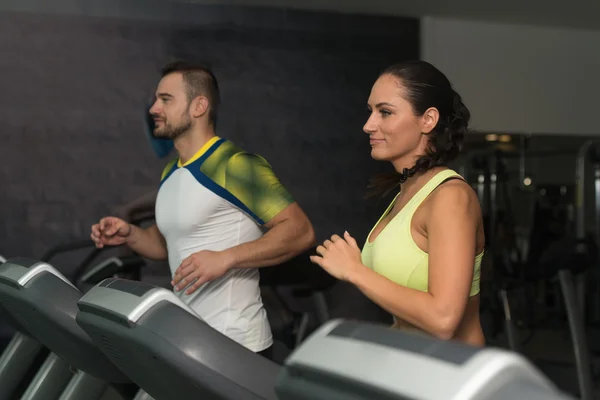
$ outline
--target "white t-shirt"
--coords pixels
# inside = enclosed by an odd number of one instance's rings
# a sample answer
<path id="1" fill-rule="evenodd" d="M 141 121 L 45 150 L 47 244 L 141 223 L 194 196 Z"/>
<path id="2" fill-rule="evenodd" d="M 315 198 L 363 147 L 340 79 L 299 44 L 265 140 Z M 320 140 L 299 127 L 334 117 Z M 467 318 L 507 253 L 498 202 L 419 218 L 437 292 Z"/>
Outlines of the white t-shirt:
<path id="1" fill-rule="evenodd" d="M 275 176 L 270 165 L 262 157 L 244 152 L 229 141 L 215 137 L 208 142 L 183 166 L 178 159 L 172 162 L 164 169 L 156 202 L 156 223 L 167 244 L 169 264 L 172 276 L 184 259 L 201 250 L 221 251 L 243 243 L 259 239 L 263 234 L 262 226 L 294 201 Z M 211 326 L 237 342 L 255 352 L 266 350 L 273 342 L 271 331 L 261 297 L 259 285 L 259 272 L 257 268 L 240 268 L 231 270 L 221 278 L 204 284 L 189 296 L 183 290 L 175 292 Z"/>

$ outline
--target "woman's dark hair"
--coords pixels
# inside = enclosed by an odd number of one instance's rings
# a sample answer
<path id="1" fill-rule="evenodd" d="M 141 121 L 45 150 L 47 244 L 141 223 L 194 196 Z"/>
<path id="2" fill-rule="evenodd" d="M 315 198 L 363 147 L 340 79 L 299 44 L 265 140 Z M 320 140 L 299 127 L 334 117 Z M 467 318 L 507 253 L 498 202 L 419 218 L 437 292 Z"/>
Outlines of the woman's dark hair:
<path id="1" fill-rule="evenodd" d="M 391 75 L 397 78 L 404 91 L 404 96 L 411 104 L 415 115 L 421 116 L 428 108 L 435 107 L 439 113 L 439 120 L 429 135 L 429 147 L 426 153 L 420 157 L 412 168 L 407 168 L 401 173 L 395 172 L 378 175 L 372 179 L 369 185 L 369 196 L 385 196 L 398 185 L 418 172 L 425 171 L 437 166 L 445 166 L 457 157 L 461 150 L 464 136 L 468 131 L 468 125 L 470 118 L 470 112 L 464 104 L 460 96 L 453 88 L 446 76 L 427 61 L 416 60 L 393 65 L 384 70 L 379 76 Z"/>

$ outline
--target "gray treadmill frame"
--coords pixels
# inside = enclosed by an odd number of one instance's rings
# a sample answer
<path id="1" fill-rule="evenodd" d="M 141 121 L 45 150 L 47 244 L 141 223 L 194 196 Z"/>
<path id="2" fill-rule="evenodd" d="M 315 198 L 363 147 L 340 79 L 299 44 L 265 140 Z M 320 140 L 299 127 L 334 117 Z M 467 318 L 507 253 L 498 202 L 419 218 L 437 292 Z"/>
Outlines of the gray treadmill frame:
<path id="1" fill-rule="evenodd" d="M 220 333 L 206 323 L 173 292 L 150 284 L 115 278 L 109 278 L 87 292 L 79 301 L 78 323 L 115 364 L 119 365 L 142 389 L 158 400 L 162 394 L 169 391 L 171 396 L 177 396 L 174 387 L 189 391 L 178 395 L 206 394 L 229 399 L 275 399 L 274 386 L 280 366 L 254 353 Z M 171 383 L 178 379 L 182 381 L 180 385 Z M 170 329 L 175 324 L 179 325 L 177 330 Z M 189 332 L 199 332 L 191 337 Z"/>
<path id="2" fill-rule="evenodd" d="M 120 370 L 104 357 L 103 353 L 93 345 L 92 340 L 88 338 L 90 346 L 103 358 L 94 360 L 94 367 L 107 367 L 103 370 L 102 378 L 110 375 L 113 379 L 107 381 L 81 370 L 77 371 L 72 369 L 70 362 L 79 355 L 64 354 L 60 357 L 53 352 L 29 386 L 23 399 L 51 398 L 50 390 L 56 392 L 59 382 L 61 386 L 61 400 L 90 399 L 100 398 L 110 384 L 132 383 Z M 5 288 L 12 287 L 16 297 L 19 291 L 28 289 L 28 285 L 34 279 L 43 279 L 47 282 L 65 284 L 81 295 L 81 292 L 58 271 L 48 263 L 22 258 L 17 258 L 0 265 L 0 282 Z M 25 323 L 24 316 L 9 309 L 9 313 L 20 323 Z M 14 299 L 24 305 L 29 304 L 32 300 L 27 296 Z M 60 375 L 58 371 L 66 366 L 69 375 Z M 47 345 L 45 337 L 37 337 L 33 335 L 40 343 Z M 91 365 L 80 358 L 76 364 L 82 363 L 87 365 L 86 370 Z M 59 379 L 59 375 L 65 377 L 66 383 Z M 73 325 L 79 329 L 78 325 L 73 320 Z M 113 368 L 112 372 L 106 372 L 108 368 Z M 61 346 L 60 351 L 65 351 L 65 347 Z M 82 329 L 80 334 L 87 335 Z M 50 344 L 55 344 L 53 338 Z M 76 302 L 72 306 L 76 308 Z M 48 346 L 52 352 L 52 346 Z"/>
<path id="3" fill-rule="evenodd" d="M 438 399 L 469 400 L 500 399 L 492 396 L 506 384 L 515 381 L 530 385 L 549 399 L 555 396 L 562 398 L 554 384 L 523 357 L 511 352 L 489 348 L 476 348 L 452 341 L 443 341 L 424 335 L 399 331 L 378 325 L 338 320 L 333 320 L 313 333 L 306 342 L 287 359 L 275 389 L 281 398 L 299 400 L 335 400 L 339 399 L 364 400 L 374 397 L 384 399 Z M 434 385 L 430 375 L 447 377 L 443 382 L 436 378 Z M 412 387 L 406 387 L 408 381 Z"/>
<path id="4" fill-rule="evenodd" d="M 8 400 L 12 399 L 17 388 L 25 377 L 28 371 L 33 368 L 35 359 L 40 355 L 44 348 L 38 341 L 17 331 L 13 336 L 0 357 L 0 400 Z"/>
<path id="5" fill-rule="evenodd" d="M 29 334 L 23 325 L 0 303 L 0 309 L 9 322 L 17 331 L 0 358 L 0 400 L 6 400 L 11 398 L 27 372 L 32 366 L 34 359 L 43 351 L 44 346 Z M 65 360 L 50 352 L 46 359 L 32 379 L 22 396 L 21 400 L 41 400 L 57 397 L 67 385 L 72 377 L 71 367 Z M 19 268 L 28 269 L 11 262 L 24 262 L 32 267 L 39 262 L 17 258 L 6 260 L 0 264 L 0 272 L 9 271 L 9 276 L 15 276 Z"/>

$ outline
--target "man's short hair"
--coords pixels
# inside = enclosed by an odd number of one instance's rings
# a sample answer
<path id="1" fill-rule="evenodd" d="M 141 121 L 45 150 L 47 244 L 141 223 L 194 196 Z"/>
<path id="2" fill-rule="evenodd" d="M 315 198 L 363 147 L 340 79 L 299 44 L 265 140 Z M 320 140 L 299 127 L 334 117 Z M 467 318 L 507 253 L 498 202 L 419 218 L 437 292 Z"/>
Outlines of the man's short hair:
<path id="1" fill-rule="evenodd" d="M 162 70 L 163 77 L 172 73 L 181 73 L 186 84 L 188 101 L 192 100 L 196 97 L 201 95 L 206 97 L 209 102 L 209 121 L 216 126 L 220 101 L 220 94 L 218 84 L 216 77 L 210 68 L 201 64 L 184 61 L 175 61 L 166 65 Z"/>

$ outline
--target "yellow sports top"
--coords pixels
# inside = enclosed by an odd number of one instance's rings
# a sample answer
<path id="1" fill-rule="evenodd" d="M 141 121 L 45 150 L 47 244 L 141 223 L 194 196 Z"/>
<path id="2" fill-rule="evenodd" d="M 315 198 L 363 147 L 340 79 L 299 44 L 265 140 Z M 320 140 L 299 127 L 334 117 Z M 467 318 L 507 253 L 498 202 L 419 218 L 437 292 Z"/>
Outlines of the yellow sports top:
<path id="1" fill-rule="evenodd" d="M 370 232 L 362 251 L 362 263 L 373 270 L 400 285 L 410 288 L 426 292 L 428 288 L 429 255 L 417 246 L 412 237 L 411 230 L 411 221 L 415 212 L 424 200 L 442 183 L 451 178 L 457 177 L 462 178 L 459 174 L 452 170 L 444 170 L 437 174 L 419 190 L 390 222 L 386 225 L 373 242 L 369 240 L 374 229 L 392 209 L 397 195 Z M 470 292 L 470 296 L 474 296 L 480 292 L 480 269 L 484 251 L 483 251 L 474 258 L 474 273 Z"/>

